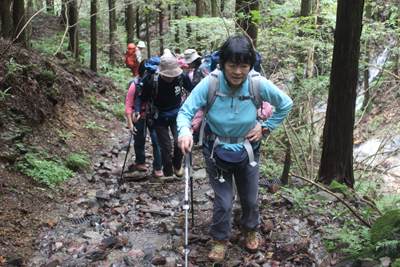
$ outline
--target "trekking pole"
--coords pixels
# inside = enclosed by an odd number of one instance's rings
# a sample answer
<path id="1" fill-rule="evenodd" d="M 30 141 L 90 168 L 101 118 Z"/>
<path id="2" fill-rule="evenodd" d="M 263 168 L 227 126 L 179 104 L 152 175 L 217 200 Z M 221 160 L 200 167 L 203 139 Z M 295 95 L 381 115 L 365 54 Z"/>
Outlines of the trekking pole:
<path id="1" fill-rule="evenodd" d="M 184 161 L 185 167 L 184 172 L 185 170 L 185 192 L 183 209 L 185 210 L 185 243 L 183 253 L 184 251 L 185 257 L 185 267 L 189 266 L 188 265 L 188 256 L 189 252 L 188 243 L 188 220 L 189 200 L 188 194 L 189 188 L 189 184 L 190 174 L 189 174 L 191 166 L 191 153 L 187 151 Z M 193 202 L 192 200 L 192 204 L 193 206 Z"/>
<path id="2" fill-rule="evenodd" d="M 193 167 L 191 153 L 190 156 L 190 174 L 191 190 L 191 205 L 192 221 L 192 234 L 194 234 L 194 204 L 193 187 Z"/>
<path id="3" fill-rule="evenodd" d="M 127 158 L 128 154 L 129 154 L 130 146 L 133 135 L 134 129 L 135 129 L 135 125 L 133 125 L 133 129 L 132 129 L 128 145 L 127 151 L 123 165 L 121 172 L 121 176 L 119 180 L 118 181 L 118 190 L 120 187 L 124 182 L 123 178 L 123 174 Z"/>

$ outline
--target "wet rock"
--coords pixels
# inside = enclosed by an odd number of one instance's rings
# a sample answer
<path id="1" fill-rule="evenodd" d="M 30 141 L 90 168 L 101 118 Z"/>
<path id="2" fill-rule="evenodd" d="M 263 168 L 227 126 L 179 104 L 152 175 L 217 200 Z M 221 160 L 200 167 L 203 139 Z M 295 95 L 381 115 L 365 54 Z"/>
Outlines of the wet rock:
<path id="1" fill-rule="evenodd" d="M 86 246 L 78 242 L 75 243 L 71 245 L 71 246 L 67 248 L 67 252 L 71 254 L 79 254 L 77 255 L 83 254 L 85 247 Z"/>
<path id="2" fill-rule="evenodd" d="M 44 267 L 56 267 L 60 265 L 61 263 L 59 259 L 51 259 L 53 258 L 49 259 L 44 263 Z"/>
<path id="3" fill-rule="evenodd" d="M 108 177 L 108 171 L 103 169 L 99 169 L 101 170 L 97 170 L 97 172 L 100 176 L 104 177 Z"/>
<path id="4" fill-rule="evenodd" d="M 125 236 L 117 236 L 116 239 L 115 248 L 118 248 L 116 249 L 124 247 L 127 243 L 128 242 L 128 238 Z"/>
<path id="5" fill-rule="evenodd" d="M 147 248 L 143 251 L 145 255 L 144 260 L 145 261 L 151 261 L 154 257 L 156 252 L 156 248 Z"/>
<path id="6" fill-rule="evenodd" d="M 302 187 L 304 183 L 302 179 L 296 177 L 292 177 L 291 180 L 292 184 L 296 186 L 297 187 Z"/>
<path id="7" fill-rule="evenodd" d="M 159 258 L 154 259 L 150 262 L 154 265 L 165 265 L 167 262 L 166 257 L 161 257 Z"/>
<path id="8" fill-rule="evenodd" d="M 100 233 L 92 231 L 86 231 L 83 235 L 84 238 L 88 238 L 98 240 L 102 240 L 103 238 L 103 237 Z"/>
<path id="9" fill-rule="evenodd" d="M 201 169 L 193 173 L 193 178 L 195 181 L 199 179 L 202 179 L 207 177 L 206 169 Z"/>
<path id="10" fill-rule="evenodd" d="M 268 191 L 269 192 L 274 194 L 275 193 L 279 191 L 280 187 L 280 185 L 278 184 L 273 184 L 271 185 L 267 185 Z"/>
<path id="11" fill-rule="evenodd" d="M 129 251 L 129 254 L 132 256 L 140 256 L 144 255 L 144 252 L 139 249 L 133 249 Z"/>
<path id="12" fill-rule="evenodd" d="M 110 229 L 110 231 L 114 234 L 115 234 L 122 228 L 123 224 L 117 221 L 113 221 L 108 224 L 108 229 Z"/>
<path id="13" fill-rule="evenodd" d="M 361 258 L 357 260 L 357 265 L 361 267 L 371 267 L 375 266 L 375 263 L 373 259 L 365 258 Z"/>
<path id="14" fill-rule="evenodd" d="M 110 197 L 109 193 L 108 193 L 103 190 L 100 190 L 96 192 L 96 198 L 101 199 L 109 200 L 110 198 Z"/>
<path id="15" fill-rule="evenodd" d="M 268 233 L 274 230 L 274 224 L 272 220 L 267 220 L 260 228 L 261 232 L 264 234 L 270 234 Z"/>
<path id="16" fill-rule="evenodd" d="M 224 266 L 231 267 L 240 266 L 242 262 L 240 260 L 234 259 L 230 259 L 226 262 L 225 262 Z"/>
<path id="17" fill-rule="evenodd" d="M 10 265 L 17 266 L 22 266 L 23 262 L 23 261 L 22 257 L 16 254 L 12 253 L 8 253 L 6 256 L 7 261 Z"/>
<path id="18" fill-rule="evenodd" d="M 138 195 L 134 193 L 129 193 L 125 194 L 122 194 L 121 196 L 121 200 L 126 201 L 131 199 L 135 199 L 138 198 Z"/>
<path id="19" fill-rule="evenodd" d="M 63 264 L 63 267 L 84 267 L 89 266 L 89 260 L 84 258 L 76 259 L 70 258 L 72 259 L 65 260 Z"/>
<path id="20" fill-rule="evenodd" d="M 55 242 L 54 247 L 54 248 L 57 252 L 59 250 L 63 247 L 63 243 L 61 242 Z"/>
<path id="21" fill-rule="evenodd" d="M 111 213 L 116 214 L 125 214 L 127 211 L 125 207 L 118 207 L 120 208 L 115 208 L 111 209 Z"/>
<path id="22" fill-rule="evenodd" d="M 177 258 L 171 257 L 166 257 L 166 262 L 165 266 L 169 267 L 173 267 L 177 266 L 176 259 Z"/>
<path id="23" fill-rule="evenodd" d="M 334 202 L 339 200 L 338 199 L 332 195 L 324 191 L 319 191 L 319 192 L 312 194 L 312 198 L 324 201 L 330 201 Z M 337 195 L 342 198 L 343 198 L 343 194 L 336 193 L 338 194 L 335 195 Z"/>
<path id="24" fill-rule="evenodd" d="M 84 257 L 92 260 L 95 261 L 103 260 L 107 258 L 107 252 L 102 249 L 98 248 L 98 249 L 93 250 L 83 255 Z"/>
<path id="25" fill-rule="evenodd" d="M 100 242 L 104 244 L 106 248 L 109 248 L 114 247 L 117 240 L 115 236 L 112 236 L 105 238 Z"/>
<path id="26" fill-rule="evenodd" d="M 11 164 L 13 164 L 16 160 L 18 158 L 18 154 L 16 152 L 12 151 L 10 152 L 4 152 L 0 154 L 0 158 L 4 158 L 6 160 Z"/>

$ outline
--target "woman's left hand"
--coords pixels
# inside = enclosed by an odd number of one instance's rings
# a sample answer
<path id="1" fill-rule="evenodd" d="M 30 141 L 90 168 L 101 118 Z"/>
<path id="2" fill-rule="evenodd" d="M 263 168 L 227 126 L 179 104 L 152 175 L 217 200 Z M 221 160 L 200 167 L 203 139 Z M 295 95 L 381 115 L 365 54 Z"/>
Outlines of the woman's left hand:
<path id="1" fill-rule="evenodd" d="M 255 127 L 248 132 L 245 136 L 250 142 L 257 142 L 261 140 L 263 136 L 262 133 L 262 128 L 261 124 L 257 123 L 256 123 Z"/>

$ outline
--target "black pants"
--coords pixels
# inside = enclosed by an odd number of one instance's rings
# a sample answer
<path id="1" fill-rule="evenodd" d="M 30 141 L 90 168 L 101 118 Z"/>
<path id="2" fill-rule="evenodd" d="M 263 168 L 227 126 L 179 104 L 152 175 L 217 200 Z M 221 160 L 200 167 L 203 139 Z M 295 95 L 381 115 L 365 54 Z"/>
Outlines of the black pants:
<path id="1" fill-rule="evenodd" d="M 178 146 L 178 134 L 176 118 L 171 119 L 160 118 L 154 122 L 154 126 L 161 151 L 161 155 L 163 168 L 164 176 L 173 176 L 173 166 L 177 170 L 181 169 L 183 156 L 182 152 Z M 173 137 L 173 145 L 174 147 L 172 156 L 172 150 L 171 139 L 169 133 L 170 129 Z"/>

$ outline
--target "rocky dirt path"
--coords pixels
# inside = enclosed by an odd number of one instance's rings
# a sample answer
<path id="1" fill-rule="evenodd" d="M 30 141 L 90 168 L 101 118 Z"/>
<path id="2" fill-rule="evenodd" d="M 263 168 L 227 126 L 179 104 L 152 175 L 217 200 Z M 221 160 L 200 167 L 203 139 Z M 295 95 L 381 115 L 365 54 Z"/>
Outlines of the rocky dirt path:
<path id="1" fill-rule="evenodd" d="M 117 188 L 117 183 L 126 153 L 129 136 L 129 132 L 114 130 L 105 143 L 106 150 L 99 151 L 99 155 L 93 166 L 94 174 L 78 175 L 62 186 L 61 190 L 76 192 L 76 200 L 70 203 L 59 203 L 64 207 L 63 211 L 41 225 L 36 243 L 37 251 L 29 261 L 28 266 L 180 266 L 184 266 L 184 256 L 182 252 L 184 243 L 184 222 L 185 215 L 182 209 L 184 194 L 184 180 L 177 180 L 172 183 L 162 184 L 152 176 L 150 170 L 146 173 L 135 171 L 131 159 L 133 146 L 130 150 L 124 175 L 126 181 L 118 197 L 111 196 Z M 228 256 L 222 266 L 327 266 L 334 265 L 339 255 L 331 255 L 324 249 L 322 239 L 324 233 L 323 226 L 330 222 L 329 216 L 316 212 L 323 205 L 318 201 L 304 199 L 302 205 L 308 209 L 304 215 L 291 208 L 296 204 L 292 197 L 279 191 L 279 186 L 267 186 L 268 181 L 261 176 L 260 208 L 262 222 L 259 233 L 263 241 L 259 252 L 255 256 L 243 251 L 243 237 L 233 219 L 232 224 L 233 235 L 230 241 Z M 211 266 L 206 257 L 209 247 L 210 238 L 208 230 L 212 214 L 213 192 L 208 182 L 205 170 L 201 165 L 203 159 L 200 150 L 195 150 L 193 154 L 194 198 L 194 226 L 189 217 L 189 228 L 194 227 L 189 236 L 189 266 Z M 149 168 L 151 165 L 151 148 L 148 141 L 146 154 Z M 334 205 L 333 200 L 327 200 L 327 205 Z"/>

